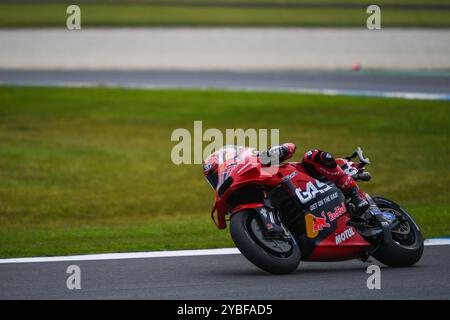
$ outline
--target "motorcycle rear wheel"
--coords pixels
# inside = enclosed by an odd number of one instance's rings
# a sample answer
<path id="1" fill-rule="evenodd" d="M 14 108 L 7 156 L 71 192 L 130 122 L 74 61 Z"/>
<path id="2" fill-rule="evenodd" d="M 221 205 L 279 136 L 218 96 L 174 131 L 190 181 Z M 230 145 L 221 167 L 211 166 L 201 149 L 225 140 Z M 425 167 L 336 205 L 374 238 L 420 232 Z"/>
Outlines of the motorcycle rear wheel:
<path id="1" fill-rule="evenodd" d="M 413 265 L 419 261 L 422 256 L 424 248 L 424 240 L 419 228 L 411 216 L 402 208 L 399 205 L 392 201 L 382 197 L 373 197 L 373 199 L 381 211 L 388 211 L 395 214 L 399 218 L 403 220 L 401 223 L 392 230 L 392 239 L 391 243 L 382 245 L 371 255 L 385 265 L 392 267 L 408 267 Z"/>
<path id="2" fill-rule="evenodd" d="M 236 213 L 231 217 L 230 230 L 231 236 L 236 246 L 245 257 L 256 266 L 265 271 L 274 274 L 287 274 L 296 270 L 300 262 L 301 256 L 300 250 L 298 245 L 294 238 L 291 236 L 285 240 L 268 240 L 263 238 L 259 220 L 256 212 L 249 210 Z"/>

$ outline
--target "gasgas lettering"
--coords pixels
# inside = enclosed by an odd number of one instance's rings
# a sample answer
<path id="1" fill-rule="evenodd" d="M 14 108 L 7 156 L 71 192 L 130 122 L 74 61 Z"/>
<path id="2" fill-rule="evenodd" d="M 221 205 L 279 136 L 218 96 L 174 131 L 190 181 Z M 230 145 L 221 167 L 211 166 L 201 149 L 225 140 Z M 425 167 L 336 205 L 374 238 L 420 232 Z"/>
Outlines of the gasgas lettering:
<path id="1" fill-rule="evenodd" d="M 350 227 L 343 232 L 339 234 L 335 237 L 336 243 L 336 245 L 338 245 L 347 240 L 351 238 L 355 235 L 355 233 L 352 227 Z"/>
<path id="2" fill-rule="evenodd" d="M 331 186 L 328 185 L 317 180 L 315 180 L 315 183 L 309 182 L 306 185 L 306 189 L 307 190 L 303 191 L 299 188 L 296 189 L 295 192 L 301 203 L 304 204 L 311 200 L 315 198 L 318 193 L 322 194 L 331 189 Z"/>

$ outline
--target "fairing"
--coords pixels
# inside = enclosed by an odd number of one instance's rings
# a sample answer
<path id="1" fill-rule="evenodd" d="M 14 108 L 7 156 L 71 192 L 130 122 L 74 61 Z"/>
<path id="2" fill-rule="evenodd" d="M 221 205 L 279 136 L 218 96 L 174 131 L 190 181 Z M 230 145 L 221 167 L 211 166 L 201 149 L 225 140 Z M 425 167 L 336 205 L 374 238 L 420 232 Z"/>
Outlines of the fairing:
<path id="1" fill-rule="evenodd" d="M 353 228 L 346 224 L 349 219 L 344 196 L 340 190 L 332 184 L 327 184 L 319 181 L 306 174 L 294 163 L 285 163 L 278 166 L 266 167 L 262 166 L 254 149 L 230 146 L 217 151 L 218 161 L 218 182 L 215 195 L 215 204 L 211 213 L 213 220 L 220 229 L 226 228 L 226 214 L 237 214 L 244 210 L 261 207 L 265 205 L 262 200 L 249 203 L 240 203 L 231 205 L 229 199 L 236 191 L 246 186 L 262 187 L 270 190 L 277 186 L 282 186 L 298 204 L 298 214 L 304 217 L 304 230 L 295 230 L 301 247 L 303 260 L 320 261 L 345 260 L 360 256 L 371 246 Z M 214 216 L 217 211 L 217 222 Z"/>

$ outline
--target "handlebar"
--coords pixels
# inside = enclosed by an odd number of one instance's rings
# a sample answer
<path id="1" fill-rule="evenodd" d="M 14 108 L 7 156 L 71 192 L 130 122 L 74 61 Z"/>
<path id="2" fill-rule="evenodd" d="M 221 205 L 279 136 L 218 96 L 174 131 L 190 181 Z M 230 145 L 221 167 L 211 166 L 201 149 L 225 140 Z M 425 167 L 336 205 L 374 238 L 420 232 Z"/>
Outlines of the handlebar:
<path id="1" fill-rule="evenodd" d="M 358 146 L 356 150 L 351 156 L 345 157 L 346 160 L 350 161 L 354 158 L 357 157 L 359 160 L 361 164 L 361 168 L 365 167 L 366 165 L 370 164 L 370 162 L 369 158 L 365 158 L 363 155 L 363 151 L 362 151 L 361 147 Z"/>

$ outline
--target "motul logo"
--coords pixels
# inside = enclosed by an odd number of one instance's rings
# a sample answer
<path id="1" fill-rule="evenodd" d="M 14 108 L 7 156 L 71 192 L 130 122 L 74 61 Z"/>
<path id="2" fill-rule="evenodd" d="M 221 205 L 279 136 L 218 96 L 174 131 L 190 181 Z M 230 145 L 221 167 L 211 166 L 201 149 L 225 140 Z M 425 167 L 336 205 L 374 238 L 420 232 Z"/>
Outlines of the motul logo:
<path id="1" fill-rule="evenodd" d="M 335 237 L 336 243 L 336 245 L 338 245 L 347 240 L 355 235 L 353 228 L 348 228 L 343 232 Z"/>

